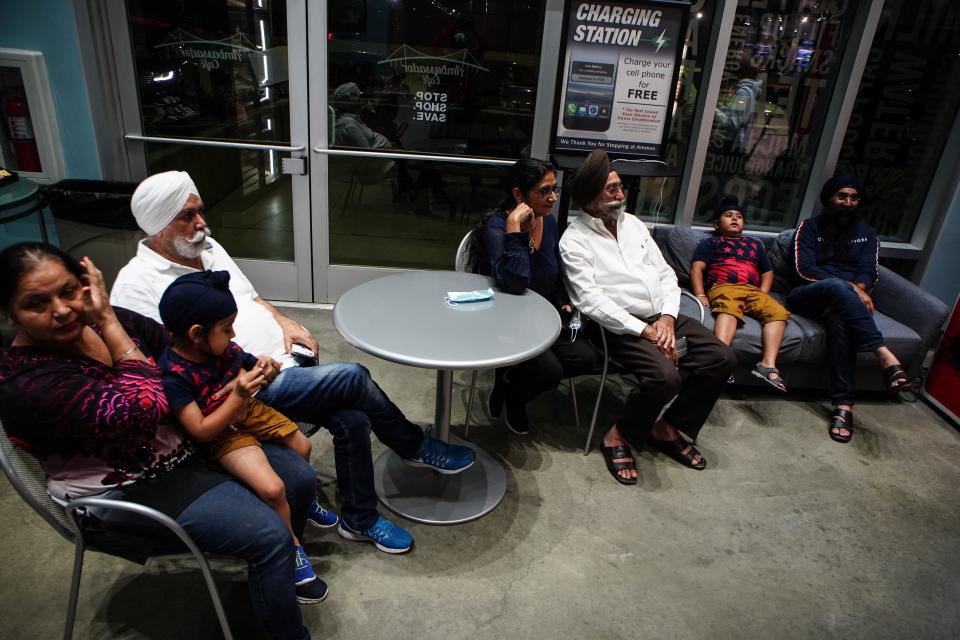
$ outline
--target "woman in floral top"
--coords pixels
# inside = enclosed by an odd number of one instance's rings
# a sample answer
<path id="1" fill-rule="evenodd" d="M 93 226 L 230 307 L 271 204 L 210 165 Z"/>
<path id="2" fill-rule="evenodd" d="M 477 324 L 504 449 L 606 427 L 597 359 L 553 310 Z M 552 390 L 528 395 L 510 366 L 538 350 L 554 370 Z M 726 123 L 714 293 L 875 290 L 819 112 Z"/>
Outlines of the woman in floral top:
<path id="1" fill-rule="evenodd" d="M 46 470 L 50 495 L 62 505 L 74 497 L 93 494 L 145 504 L 169 515 L 184 527 L 202 550 L 240 556 L 249 563 L 248 580 L 256 615 L 272 638 L 310 638 L 295 602 L 320 602 L 327 594 L 293 586 L 293 550 L 289 530 L 274 512 L 249 491 L 203 460 L 167 417 L 168 406 L 154 359 L 168 342 L 162 326 L 133 312 L 110 307 L 101 274 L 87 257 L 79 262 L 50 244 L 21 242 L 0 252 L 0 306 L 17 331 L 11 343 L 0 354 L 0 418 L 11 440 L 35 456 Z M 302 458 L 285 447 L 264 448 L 269 460 L 286 484 L 295 528 L 301 532 L 315 488 L 314 472 Z M 104 510 L 91 514 L 91 523 L 108 528 L 135 527 L 121 511 Z M 168 551 L 170 542 L 160 539 L 152 551 Z"/>

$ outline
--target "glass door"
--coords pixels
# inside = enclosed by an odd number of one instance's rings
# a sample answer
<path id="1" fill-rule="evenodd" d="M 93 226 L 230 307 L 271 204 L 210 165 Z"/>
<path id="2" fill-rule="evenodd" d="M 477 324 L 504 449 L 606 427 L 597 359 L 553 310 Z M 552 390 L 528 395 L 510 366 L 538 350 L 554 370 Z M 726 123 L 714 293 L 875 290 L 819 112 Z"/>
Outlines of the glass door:
<path id="1" fill-rule="evenodd" d="M 502 200 L 505 168 L 531 151 L 537 102 L 544 3 L 509 0 L 448 0 L 442 3 L 411 0 L 372 2 L 366 0 L 324 0 L 310 4 L 310 102 L 314 232 L 315 291 L 331 302 L 347 289 L 367 279 L 402 269 L 453 269 L 454 255 L 463 235 Z"/>
<path id="2" fill-rule="evenodd" d="M 141 0 L 112 3 L 109 24 L 121 51 L 127 43 L 130 56 L 118 55 L 124 130 L 132 178 L 137 180 L 151 174 L 174 169 L 188 172 L 198 186 L 214 238 L 234 257 L 262 295 L 271 299 L 312 301 L 309 190 L 305 153 L 307 136 L 305 0 L 216 0 L 200 3 L 172 3 Z"/>

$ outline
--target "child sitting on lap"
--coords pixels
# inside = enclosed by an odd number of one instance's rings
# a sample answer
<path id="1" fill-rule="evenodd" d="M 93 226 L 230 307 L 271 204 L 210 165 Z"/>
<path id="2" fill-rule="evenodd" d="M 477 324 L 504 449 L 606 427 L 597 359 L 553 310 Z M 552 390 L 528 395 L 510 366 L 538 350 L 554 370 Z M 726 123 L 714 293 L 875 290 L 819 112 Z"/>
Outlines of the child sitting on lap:
<path id="1" fill-rule="evenodd" d="M 279 371 L 279 365 L 268 356 L 256 357 L 243 351 L 232 339 L 237 307 L 229 288 L 230 274 L 226 271 L 205 271 L 182 275 L 165 290 L 159 304 L 159 314 L 174 339 L 158 361 L 163 373 L 163 385 L 171 411 L 190 435 L 201 443 L 209 456 L 223 466 L 226 471 L 243 482 L 280 516 L 291 530 L 291 516 L 284 483 L 271 466 L 261 447 L 260 442 L 269 441 L 289 447 L 309 461 L 311 444 L 294 423 L 278 412 L 252 397 Z M 294 533 L 296 547 L 295 582 L 298 587 L 317 579 L 305 551 Z M 307 519 L 316 526 L 327 527 L 337 525 L 337 515 L 324 510 L 315 499 Z"/>
<path id="2" fill-rule="evenodd" d="M 786 387 L 776 366 L 776 360 L 790 313 L 769 294 L 773 281 L 772 267 L 760 240 L 742 235 L 744 220 L 738 200 L 731 195 L 723 195 L 713 217 L 715 234 L 701 241 L 695 250 L 691 267 L 691 287 L 693 292 L 715 315 L 715 335 L 727 345 L 731 344 L 738 326 L 743 324 L 745 315 L 755 318 L 762 324 L 763 357 L 750 372 L 781 392 L 786 392 Z"/>

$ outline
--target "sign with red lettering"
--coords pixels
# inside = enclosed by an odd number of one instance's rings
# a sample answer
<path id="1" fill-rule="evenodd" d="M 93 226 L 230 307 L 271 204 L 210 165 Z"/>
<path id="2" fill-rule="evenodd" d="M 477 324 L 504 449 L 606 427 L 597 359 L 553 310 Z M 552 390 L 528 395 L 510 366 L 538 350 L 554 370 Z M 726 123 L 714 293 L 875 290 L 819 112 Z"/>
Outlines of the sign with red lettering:
<path id="1" fill-rule="evenodd" d="M 588 152 L 601 147 L 615 157 L 661 157 L 676 94 L 682 41 L 689 12 L 689 3 L 664 0 L 650 0 L 643 2 L 571 2 L 565 17 L 565 48 L 559 72 L 559 84 L 553 152 Z"/>

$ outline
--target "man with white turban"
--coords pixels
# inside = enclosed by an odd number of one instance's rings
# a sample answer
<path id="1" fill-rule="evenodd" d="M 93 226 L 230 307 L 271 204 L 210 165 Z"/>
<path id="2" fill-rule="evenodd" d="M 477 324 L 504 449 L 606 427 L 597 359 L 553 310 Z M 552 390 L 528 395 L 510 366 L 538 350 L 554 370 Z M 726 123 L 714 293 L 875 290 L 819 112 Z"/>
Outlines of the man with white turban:
<path id="1" fill-rule="evenodd" d="M 402 528 L 382 518 L 377 512 L 369 434 L 371 430 L 411 466 L 426 467 L 447 474 L 459 473 L 473 464 L 475 457 L 471 448 L 450 445 L 424 434 L 418 426 L 410 422 L 377 385 L 365 368 L 356 363 L 334 363 L 300 367 L 291 355 L 292 344 L 300 344 L 317 353 L 318 344 L 306 329 L 280 312 L 260 296 L 223 248 L 211 238 L 198 190 L 186 172 L 171 171 L 150 176 L 137 187 L 130 205 L 138 224 L 148 235 L 138 246 L 137 254 L 119 273 L 111 293 L 111 304 L 136 311 L 160 322 L 158 304 L 166 287 L 180 275 L 205 270 L 227 270 L 230 274 L 230 288 L 239 309 L 234 323 L 235 341 L 248 353 L 271 356 L 277 366 L 266 374 L 270 383 L 260 391 L 257 398 L 292 419 L 324 426 L 332 433 L 338 484 L 343 501 L 337 533 L 346 539 L 371 542 L 387 553 L 402 553 L 412 548 L 413 537 Z M 319 526 L 332 526 L 338 523 L 335 513 L 313 513 L 310 521 Z"/>

